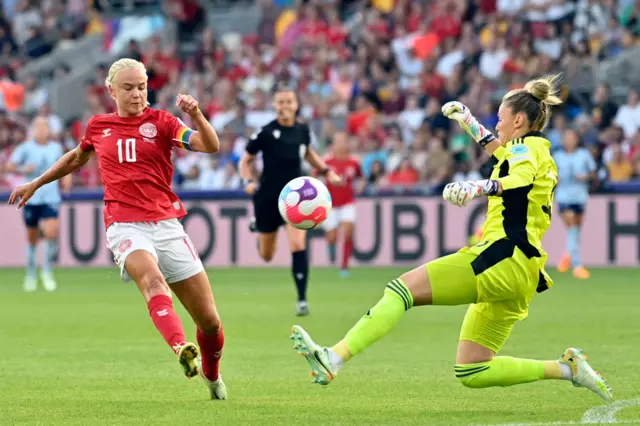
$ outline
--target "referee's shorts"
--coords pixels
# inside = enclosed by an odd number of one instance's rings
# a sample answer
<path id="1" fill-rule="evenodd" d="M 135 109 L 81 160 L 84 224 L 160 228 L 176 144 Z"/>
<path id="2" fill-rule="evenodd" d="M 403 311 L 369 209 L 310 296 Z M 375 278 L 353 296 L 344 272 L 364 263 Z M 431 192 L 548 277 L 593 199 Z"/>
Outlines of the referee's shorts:
<path id="1" fill-rule="evenodd" d="M 279 211 L 278 204 L 279 191 L 277 192 L 273 191 L 269 192 L 265 191 L 264 188 L 260 188 L 255 194 L 253 198 L 254 213 L 256 221 L 256 228 L 259 233 L 272 233 L 277 231 L 285 223 Z"/>

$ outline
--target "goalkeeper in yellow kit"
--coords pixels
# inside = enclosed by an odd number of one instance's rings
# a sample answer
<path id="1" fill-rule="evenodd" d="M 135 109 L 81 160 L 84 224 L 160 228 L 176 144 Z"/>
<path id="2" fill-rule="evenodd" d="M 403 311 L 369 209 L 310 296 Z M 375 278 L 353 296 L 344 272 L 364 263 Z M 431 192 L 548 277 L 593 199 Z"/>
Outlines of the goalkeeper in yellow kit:
<path id="1" fill-rule="evenodd" d="M 308 361 L 316 383 L 325 385 L 334 379 L 345 363 L 388 333 L 411 307 L 424 305 L 470 305 L 462 324 L 454 372 L 464 386 L 475 388 L 513 385 L 547 379 L 563 379 L 572 381 L 575 386 L 586 387 L 608 401 L 612 400 L 612 392 L 602 377 L 592 369 L 580 349 L 568 348 L 559 360 L 548 361 L 496 356 L 508 338 L 516 322 L 525 318 L 534 295 L 551 287 L 553 283 L 544 269 L 547 256 L 540 243 L 550 224 L 554 190 L 557 183 L 557 169 L 550 153 L 550 143 L 542 133 L 550 119 L 550 107 L 561 103 L 554 90 L 554 77 L 532 80 L 522 89 L 514 90 L 506 94 L 499 108 L 498 140 L 473 117 L 467 107 L 458 102 L 448 102 L 442 109 L 445 116 L 456 121 L 498 161 L 489 179 L 475 182 L 455 182 L 446 186 L 443 192 L 444 199 L 460 207 L 466 206 L 474 197 L 489 196 L 488 210 L 481 241 L 454 254 L 435 260 L 406 273 L 387 284 L 383 297 L 347 334 L 341 341 L 331 348 L 317 345 L 302 327 L 294 325 L 291 336 L 295 347 Z"/>

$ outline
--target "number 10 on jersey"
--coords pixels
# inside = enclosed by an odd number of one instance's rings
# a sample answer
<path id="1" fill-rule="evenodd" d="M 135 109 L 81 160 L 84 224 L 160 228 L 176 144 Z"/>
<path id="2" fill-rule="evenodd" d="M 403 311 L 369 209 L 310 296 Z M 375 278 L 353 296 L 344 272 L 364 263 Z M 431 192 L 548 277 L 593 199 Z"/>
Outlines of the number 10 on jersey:
<path id="1" fill-rule="evenodd" d="M 127 162 L 136 162 L 136 138 L 129 138 L 124 140 L 119 138 L 117 142 L 118 153 L 119 163 Z"/>

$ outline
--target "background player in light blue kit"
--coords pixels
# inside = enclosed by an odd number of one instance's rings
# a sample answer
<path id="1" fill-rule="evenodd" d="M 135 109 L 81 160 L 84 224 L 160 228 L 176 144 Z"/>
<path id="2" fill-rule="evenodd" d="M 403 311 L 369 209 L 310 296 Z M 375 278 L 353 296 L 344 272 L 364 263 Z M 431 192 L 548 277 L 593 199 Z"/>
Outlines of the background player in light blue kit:
<path id="1" fill-rule="evenodd" d="M 559 207 L 562 218 L 568 230 L 567 237 L 567 252 L 563 256 L 558 266 L 559 272 L 565 272 L 573 267 L 573 274 L 575 278 L 586 279 L 590 277 L 590 273 L 583 265 L 580 258 L 580 234 L 585 207 L 589 194 L 589 182 L 595 177 L 596 164 L 590 152 L 586 149 L 579 146 L 579 137 L 575 130 L 568 130 L 564 133 L 563 148 L 553 155 L 558 169 L 559 179 L 555 194 L 555 199 Z"/>
<path id="2" fill-rule="evenodd" d="M 57 286 L 51 268 L 57 252 L 58 218 L 58 212 L 61 201 L 60 189 L 56 181 L 41 187 L 28 202 L 23 211 L 24 220 L 27 230 L 27 271 L 24 283 L 24 291 L 33 291 L 37 290 L 36 259 L 37 243 L 39 239 L 41 230 L 45 239 L 45 248 L 44 261 L 42 265 L 41 278 L 43 286 L 47 291 L 54 291 Z M 30 139 L 18 146 L 13 152 L 7 167 L 8 171 L 23 174 L 26 182 L 32 180 L 48 170 L 64 153 L 61 144 L 49 139 L 50 135 L 47 117 L 36 117 L 32 123 Z M 72 179 L 70 174 L 61 183 L 63 190 L 67 191 L 71 188 Z"/>

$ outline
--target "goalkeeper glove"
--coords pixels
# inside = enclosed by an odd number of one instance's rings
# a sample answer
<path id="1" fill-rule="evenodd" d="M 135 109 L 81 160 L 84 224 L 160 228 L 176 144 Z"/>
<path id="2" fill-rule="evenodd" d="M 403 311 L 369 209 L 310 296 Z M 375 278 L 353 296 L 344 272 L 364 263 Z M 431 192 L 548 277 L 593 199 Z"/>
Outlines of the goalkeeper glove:
<path id="1" fill-rule="evenodd" d="M 447 184 L 443 191 L 443 199 L 459 207 L 464 207 L 472 200 L 477 197 L 486 195 L 490 196 L 497 195 L 499 187 L 497 180 L 482 180 L 477 182 L 469 181 L 460 181 Z"/>
<path id="2" fill-rule="evenodd" d="M 468 107 L 457 101 L 451 101 L 442 106 L 442 113 L 448 118 L 457 121 L 463 130 L 464 130 L 478 143 L 483 147 L 497 138 L 477 121 L 477 120 L 471 113 Z"/>

